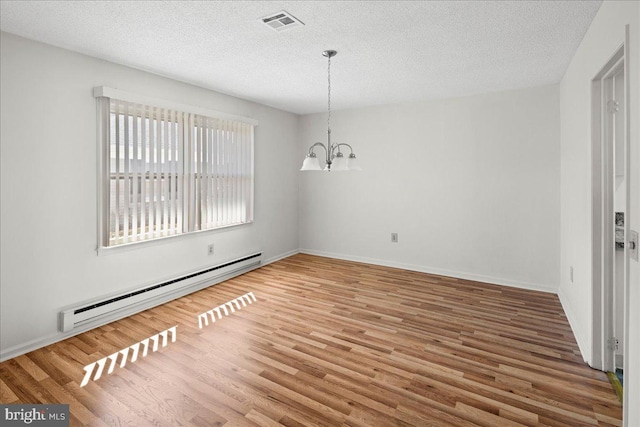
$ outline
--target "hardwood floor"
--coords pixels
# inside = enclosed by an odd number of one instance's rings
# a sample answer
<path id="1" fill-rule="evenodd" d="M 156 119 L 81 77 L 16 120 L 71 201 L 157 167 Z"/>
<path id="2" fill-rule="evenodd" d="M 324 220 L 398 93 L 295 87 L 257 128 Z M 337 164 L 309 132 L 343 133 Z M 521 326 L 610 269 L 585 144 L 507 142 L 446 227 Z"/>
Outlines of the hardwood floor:
<path id="1" fill-rule="evenodd" d="M 70 403 L 71 425 L 246 426 L 518 426 L 604 426 L 621 424 L 621 406 L 605 374 L 588 368 L 582 358 L 556 295 L 299 254 L 204 290 L 0 364 L 1 403 Z M 177 340 L 108 373 L 80 388 L 86 366 L 177 324 Z M 252 291 L 258 300 L 199 329 L 197 315 Z"/>

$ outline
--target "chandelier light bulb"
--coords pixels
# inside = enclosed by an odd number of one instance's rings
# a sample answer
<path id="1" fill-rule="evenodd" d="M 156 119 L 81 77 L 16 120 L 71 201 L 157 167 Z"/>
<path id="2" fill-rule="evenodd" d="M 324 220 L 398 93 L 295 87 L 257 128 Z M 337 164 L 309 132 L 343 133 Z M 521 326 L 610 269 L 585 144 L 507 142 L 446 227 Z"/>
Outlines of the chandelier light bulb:
<path id="1" fill-rule="evenodd" d="M 323 169 L 321 169 L 319 161 L 317 157 L 316 157 L 314 153 L 313 155 L 307 155 L 300 170 L 303 171 L 320 171 Z"/>

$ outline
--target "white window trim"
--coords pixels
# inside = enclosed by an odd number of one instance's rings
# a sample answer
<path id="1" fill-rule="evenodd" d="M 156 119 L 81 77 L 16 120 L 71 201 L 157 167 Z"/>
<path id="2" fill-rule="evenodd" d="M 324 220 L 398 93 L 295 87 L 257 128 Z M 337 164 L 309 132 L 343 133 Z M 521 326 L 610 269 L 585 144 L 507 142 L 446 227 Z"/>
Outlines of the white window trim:
<path id="1" fill-rule="evenodd" d="M 105 133 L 109 130 L 102 125 L 109 122 L 102 115 L 106 113 L 101 109 L 101 103 L 97 102 L 97 168 L 98 172 L 97 187 L 97 245 L 96 252 L 99 256 L 162 244 L 172 240 L 193 238 L 204 233 L 214 233 L 224 231 L 232 228 L 251 225 L 253 221 L 242 224 L 232 224 L 205 230 L 201 230 L 175 235 L 111 246 L 106 246 L 104 228 L 104 209 L 109 203 L 109 197 L 104 180 L 106 170 L 108 170 L 109 152 L 108 144 L 102 144 L 106 137 Z M 254 119 L 191 105 L 176 102 L 104 86 L 94 87 L 93 94 L 95 98 L 112 98 L 133 103 L 165 108 L 204 116 L 236 121 L 258 126 L 259 122 Z M 252 149 L 251 163 L 254 164 L 254 150 Z M 253 190 L 250 198 L 254 200 Z"/>

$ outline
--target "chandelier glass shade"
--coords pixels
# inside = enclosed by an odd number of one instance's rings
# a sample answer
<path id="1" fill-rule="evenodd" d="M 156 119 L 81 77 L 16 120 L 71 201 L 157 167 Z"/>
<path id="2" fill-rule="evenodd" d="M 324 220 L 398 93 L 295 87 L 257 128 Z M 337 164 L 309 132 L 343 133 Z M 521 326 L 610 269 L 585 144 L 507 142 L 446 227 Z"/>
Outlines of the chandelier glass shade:
<path id="1" fill-rule="evenodd" d="M 327 144 L 317 142 L 311 145 L 302 166 L 301 171 L 360 171 L 362 170 L 357 161 L 352 148 L 349 144 L 343 143 L 331 143 L 331 129 L 330 125 L 331 117 L 331 58 L 338 53 L 334 50 L 325 50 L 322 55 L 328 58 L 328 109 L 327 132 Z M 314 150 L 317 147 L 321 147 L 324 151 L 325 156 L 323 168 Z M 350 152 L 347 158 L 341 151 L 341 147 L 347 147 Z"/>

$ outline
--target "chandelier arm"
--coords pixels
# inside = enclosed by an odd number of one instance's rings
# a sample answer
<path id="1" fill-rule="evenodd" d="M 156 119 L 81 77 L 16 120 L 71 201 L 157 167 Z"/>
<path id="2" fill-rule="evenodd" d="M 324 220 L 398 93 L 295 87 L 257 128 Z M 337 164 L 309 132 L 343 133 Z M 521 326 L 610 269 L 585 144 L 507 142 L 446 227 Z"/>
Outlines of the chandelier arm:
<path id="1" fill-rule="evenodd" d="M 339 147 L 342 146 L 347 146 L 350 150 L 350 154 L 353 154 L 353 149 L 350 144 L 344 143 L 336 143 L 335 146 L 338 150 L 338 152 L 340 152 Z"/>
<path id="2" fill-rule="evenodd" d="M 333 150 L 330 147 L 328 150 L 324 143 L 316 142 L 309 149 L 309 154 L 313 154 L 313 149 L 317 146 L 319 146 L 324 149 L 325 153 L 325 161 L 329 164 L 331 164 L 331 157 L 330 157 Z"/>
<path id="3" fill-rule="evenodd" d="M 331 147 L 331 156 L 332 160 L 335 156 L 336 158 L 337 153 L 341 153 L 340 148 L 341 145 L 345 145 L 347 144 L 339 143 L 333 143 Z"/>
<path id="4" fill-rule="evenodd" d="M 309 154 L 311 154 L 316 146 L 320 146 L 321 147 L 326 151 L 327 150 L 324 144 L 319 142 L 317 142 L 310 146 L 309 150 Z"/>

